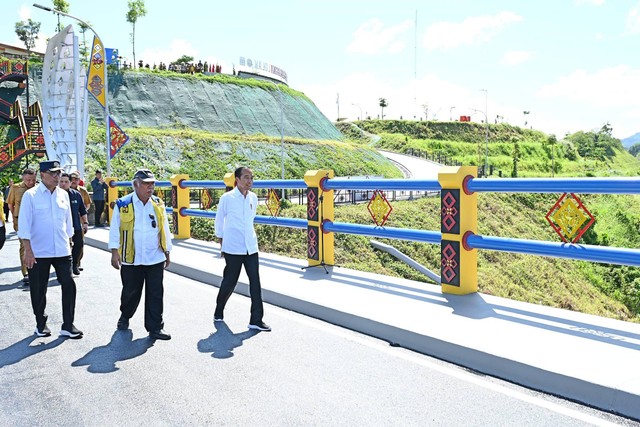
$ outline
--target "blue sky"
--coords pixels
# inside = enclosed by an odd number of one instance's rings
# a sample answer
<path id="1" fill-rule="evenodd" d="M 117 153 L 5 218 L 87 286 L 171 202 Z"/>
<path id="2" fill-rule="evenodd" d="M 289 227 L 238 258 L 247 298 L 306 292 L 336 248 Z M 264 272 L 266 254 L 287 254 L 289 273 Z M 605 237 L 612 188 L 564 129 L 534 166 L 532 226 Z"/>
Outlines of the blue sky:
<path id="1" fill-rule="evenodd" d="M 169 62 L 185 54 L 222 65 L 227 72 L 244 57 L 271 63 L 287 71 L 290 86 L 307 94 L 328 118 L 344 117 L 352 120 L 361 115 L 380 116 L 379 98 L 386 98 L 385 118 L 421 118 L 443 120 L 469 114 L 478 123 L 484 119 L 485 101 L 489 122 L 502 121 L 521 126 L 527 121 L 529 126 L 561 137 L 568 132 L 597 129 L 609 121 L 616 137 L 624 138 L 640 131 L 640 0 L 459 0 L 455 1 L 301 0 L 214 2 L 210 0 L 145 0 L 148 12 L 136 25 L 136 57 L 150 63 Z M 130 24 L 126 22 L 127 0 L 113 0 L 109 2 L 70 0 L 70 13 L 90 22 L 107 47 L 116 48 L 131 61 Z M 29 18 L 42 22 L 38 48 L 44 52 L 45 39 L 53 35 L 57 17 L 22 1 L 4 0 L 0 17 L 0 42 L 21 45 L 14 32 L 15 22 Z M 51 0 L 34 0 L 50 7 Z M 62 18 L 63 24 L 73 23 L 72 19 Z"/>

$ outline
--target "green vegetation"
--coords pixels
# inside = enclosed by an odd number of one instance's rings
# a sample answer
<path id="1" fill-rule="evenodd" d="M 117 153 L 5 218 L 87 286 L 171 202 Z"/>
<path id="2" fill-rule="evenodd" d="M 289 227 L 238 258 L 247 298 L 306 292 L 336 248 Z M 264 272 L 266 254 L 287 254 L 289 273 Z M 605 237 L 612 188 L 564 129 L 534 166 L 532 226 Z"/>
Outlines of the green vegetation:
<path id="1" fill-rule="evenodd" d="M 567 176 L 634 176 L 640 174 L 640 162 L 625 150 L 619 140 L 611 136 L 611 128 L 606 124 L 599 131 L 577 132 L 558 142 L 554 135 L 549 136 L 539 131 L 520 128 L 506 124 L 489 124 L 488 153 L 489 163 L 504 176 L 534 177 Z M 485 157 L 485 125 L 476 123 L 454 122 L 422 122 L 385 120 L 370 120 L 354 123 L 364 131 L 376 134 L 382 138 L 375 144 L 377 148 L 404 153 L 408 152 L 412 149 L 430 153 L 440 153 L 468 165 L 483 165 Z M 514 165 L 518 166 L 513 175 Z M 353 129 L 348 135 L 354 134 Z"/>
<path id="2" fill-rule="evenodd" d="M 136 128 L 125 130 L 131 139 L 121 155 L 116 156 L 112 162 L 113 176 L 130 177 L 137 167 L 150 167 L 160 177 L 166 178 L 175 173 L 187 174 L 193 179 L 221 179 L 225 174 L 241 164 L 253 168 L 257 179 L 268 179 L 279 178 L 281 174 L 280 138 L 257 135 L 240 135 L 218 134 L 199 130 L 183 129 Z M 286 137 L 284 141 L 285 147 L 285 179 L 301 179 L 308 170 L 331 168 L 340 176 L 367 174 L 398 178 L 403 176 L 393 165 L 373 149 L 339 141 L 306 140 Z M 89 140 L 97 142 L 87 143 L 85 169 L 92 170 L 106 167 L 104 156 L 104 129 L 93 122 L 89 128 Z"/>

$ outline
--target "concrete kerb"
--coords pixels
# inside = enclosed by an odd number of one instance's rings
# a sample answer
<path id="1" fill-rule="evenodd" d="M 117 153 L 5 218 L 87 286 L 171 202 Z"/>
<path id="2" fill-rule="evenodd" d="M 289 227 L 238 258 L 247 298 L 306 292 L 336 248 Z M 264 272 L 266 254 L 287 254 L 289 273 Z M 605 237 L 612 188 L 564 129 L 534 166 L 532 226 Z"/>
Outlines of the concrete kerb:
<path id="1" fill-rule="evenodd" d="M 499 347 L 505 343 L 496 343 L 496 355 L 459 343 L 449 342 L 437 337 L 385 323 L 376 318 L 375 304 L 370 312 L 350 313 L 344 309 L 347 305 L 331 304 L 349 296 L 343 295 L 327 295 L 325 300 L 319 300 L 314 282 L 328 277 L 322 268 L 309 269 L 300 278 L 300 266 L 292 262 L 288 269 L 277 270 L 281 260 L 273 260 L 265 253 L 266 260 L 261 266 L 261 274 L 263 281 L 263 298 L 265 302 L 312 317 L 383 340 L 395 345 L 437 358 L 485 374 L 601 409 L 614 412 L 631 418 L 640 419 L 640 395 L 635 394 L 609 386 L 565 375 L 542 366 L 533 366 L 500 354 Z M 219 286 L 221 281 L 223 260 L 216 258 L 216 250 L 210 247 L 182 241 L 176 243 L 169 271 L 214 286 Z M 294 270 L 296 280 L 308 283 L 304 290 L 288 293 L 286 287 L 269 285 L 290 279 Z M 90 233 L 84 238 L 87 244 L 107 251 L 107 228 L 94 237 Z M 235 292 L 249 297 L 249 288 L 246 276 L 242 274 Z M 186 256 L 177 252 L 178 248 L 187 251 Z M 447 327 L 447 319 L 441 319 L 443 327 Z M 503 340 L 497 330 L 495 339 Z M 464 300 L 459 303 L 465 305 L 470 301 Z M 303 265 L 303 260 L 294 260 Z M 354 300 L 355 305 L 363 302 Z M 202 254 L 202 248 L 206 248 L 206 252 Z"/>

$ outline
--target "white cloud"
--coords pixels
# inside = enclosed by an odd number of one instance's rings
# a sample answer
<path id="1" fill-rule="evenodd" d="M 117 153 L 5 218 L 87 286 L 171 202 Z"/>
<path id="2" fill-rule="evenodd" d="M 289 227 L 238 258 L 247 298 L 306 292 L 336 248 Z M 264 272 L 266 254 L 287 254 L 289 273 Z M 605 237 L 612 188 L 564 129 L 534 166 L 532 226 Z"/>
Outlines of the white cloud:
<path id="1" fill-rule="evenodd" d="M 528 51 L 507 51 L 503 56 L 500 61 L 501 63 L 506 65 L 513 66 L 521 64 L 529 60 L 532 56 L 532 52 Z"/>
<path id="2" fill-rule="evenodd" d="M 20 8 L 18 13 L 21 21 L 26 21 L 30 18 L 32 18 L 32 8 L 26 5 L 22 5 Z"/>
<path id="3" fill-rule="evenodd" d="M 636 34 L 640 33 L 640 1 L 634 6 L 632 7 L 627 15 L 626 20 L 626 28 L 627 32 L 632 34 Z"/>
<path id="4" fill-rule="evenodd" d="M 442 22 L 436 23 L 427 28 L 423 37 L 423 45 L 429 50 L 448 50 L 459 46 L 485 43 L 489 41 L 494 37 L 509 24 L 522 21 L 523 19 L 520 15 L 507 11 L 503 11 L 496 15 L 486 15 L 468 18 L 459 23 L 447 22 Z"/>
<path id="5" fill-rule="evenodd" d="M 471 114 L 470 107 L 484 108 L 484 95 L 480 92 L 469 93 L 465 88 L 441 79 L 433 74 L 425 75 L 419 79 L 399 84 L 393 84 L 370 73 L 353 73 L 336 82 L 323 85 L 302 85 L 301 90 L 310 97 L 322 112 L 331 120 L 335 120 L 337 116 L 336 93 L 340 94 L 340 117 L 356 120 L 359 116 L 377 118 L 381 113 L 379 98 L 385 98 L 389 105 L 384 109 L 385 119 L 402 119 L 425 118 L 424 104 L 429 104 L 429 119 L 449 120 L 450 114 L 454 117 Z"/>
<path id="6" fill-rule="evenodd" d="M 399 39 L 412 25 L 411 20 L 404 21 L 399 24 L 385 28 L 384 23 L 376 17 L 362 24 L 353 34 L 353 39 L 350 44 L 346 47 L 346 52 L 373 55 L 384 53 L 390 53 L 392 54 L 401 52 L 405 47 L 405 42 Z"/>
<path id="7" fill-rule="evenodd" d="M 640 107 L 640 69 L 633 69 L 625 65 L 621 65 L 613 67 L 605 68 L 591 74 L 581 69 L 575 71 L 569 75 L 561 77 L 554 83 L 543 86 L 535 95 L 543 99 L 564 99 L 588 104 L 598 108 L 623 107 Z"/>

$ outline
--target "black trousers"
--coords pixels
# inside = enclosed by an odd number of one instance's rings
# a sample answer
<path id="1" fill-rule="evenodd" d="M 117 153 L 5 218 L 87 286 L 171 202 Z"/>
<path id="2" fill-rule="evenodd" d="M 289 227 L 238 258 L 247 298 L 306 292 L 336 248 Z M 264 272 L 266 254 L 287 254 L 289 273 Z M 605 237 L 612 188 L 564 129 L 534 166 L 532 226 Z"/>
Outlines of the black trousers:
<path id="1" fill-rule="evenodd" d="M 223 318 L 224 309 L 227 302 L 234 290 L 236 285 L 243 265 L 249 279 L 249 283 L 251 300 L 251 310 L 250 323 L 257 323 L 262 321 L 263 317 L 263 305 L 261 293 L 261 285 L 259 275 L 259 265 L 258 252 L 252 254 L 242 255 L 224 254 L 226 265 L 223 273 L 223 277 L 217 298 L 214 316 L 219 318 Z"/>
<path id="2" fill-rule="evenodd" d="M 78 230 L 75 230 L 72 239 L 73 246 L 72 247 L 72 256 L 73 266 L 78 267 L 83 249 L 84 244 L 84 240 L 83 236 L 84 236 L 82 229 Z"/>
<path id="3" fill-rule="evenodd" d="M 2 249 L 5 243 L 6 239 L 6 223 L 5 226 L 0 227 L 0 249 Z"/>
<path id="4" fill-rule="evenodd" d="M 30 294 L 33 311 L 36 318 L 37 325 L 40 329 L 45 325 L 48 317 L 45 312 L 46 306 L 46 297 L 48 286 L 50 267 L 54 267 L 58 281 L 61 283 L 62 293 L 62 300 L 63 328 L 70 328 L 74 321 L 75 306 L 76 298 L 76 285 L 73 279 L 71 266 L 72 256 L 64 256 L 66 257 L 46 258 L 36 258 L 36 263 L 28 272 L 30 280 Z"/>
<path id="5" fill-rule="evenodd" d="M 103 212 L 105 204 L 105 200 L 94 200 L 94 204 L 95 208 L 94 217 L 95 225 L 101 224 L 101 216 Z"/>
<path id="6" fill-rule="evenodd" d="M 163 315 L 163 284 L 164 262 L 153 265 L 122 265 L 121 268 L 122 289 L 120 310 L 123 318 L 130 319 L 135 313 L 140 302 L 143 288 L 145 289 L 145 312 L 144 321 L 145 329 L 150 332 L 160 330 L 164 328 Z"/>

